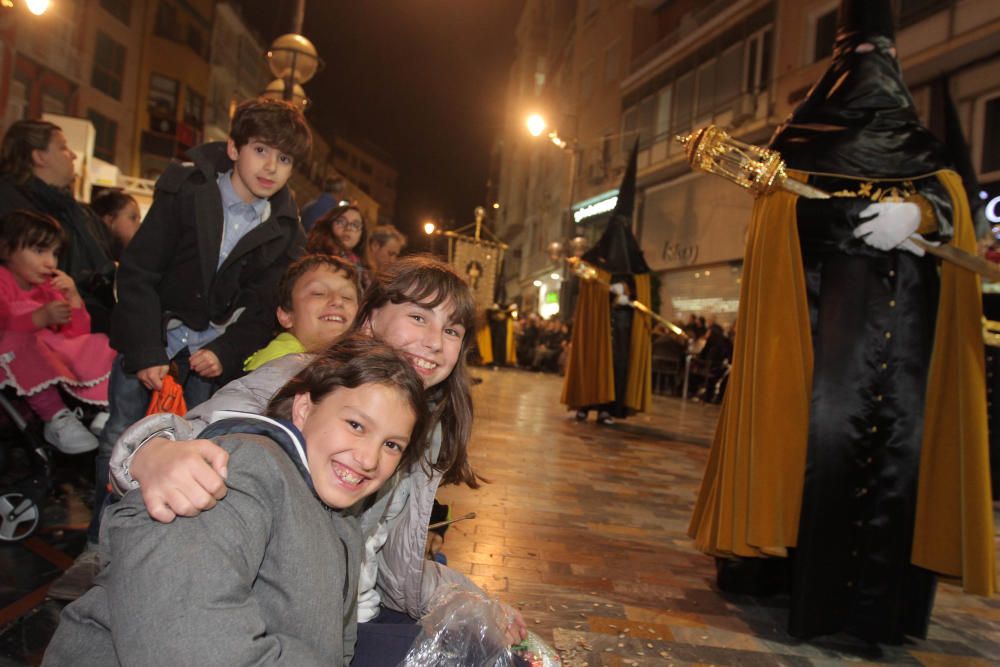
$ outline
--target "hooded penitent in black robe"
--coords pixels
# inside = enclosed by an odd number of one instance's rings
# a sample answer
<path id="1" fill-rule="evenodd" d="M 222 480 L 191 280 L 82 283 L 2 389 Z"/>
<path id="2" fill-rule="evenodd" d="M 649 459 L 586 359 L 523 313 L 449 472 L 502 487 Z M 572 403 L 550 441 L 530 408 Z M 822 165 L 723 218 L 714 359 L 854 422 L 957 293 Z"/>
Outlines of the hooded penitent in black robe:
<path id="1" fill-rule="evenodd" d="M 978 308 L 950 311 L 952 302 L 969 303 L 970 275 L 953 280 L 931 255 L 920 257 L 900 249 L 878 251 L 852 236 L 870 202 L 908 198 L 922 208 L 920 232 L 930 241 L 955 242 L 968 250 L 972 234 L 965 205 L 940 143 L 920 124 L 894 55 L 889 1 L 844 2 L 832 65 L 774 137 L 770 146 L 782 154 L 792 175 L 834 195 L 828 201 L 778 194 L 758 199 L 745 272 L 749 283 L 780 255 L 781 242 L 757 242 L 783 224 L 773 215 L 793 216 L 802 266 L 784 265 L 804 293 L 802 321 L 809 334 L 786 339 L 805 342 L 803 349 L 786 345 L 776 357 L 767 350 L 777 337 L 747 320 L 737 334 L 756 338 L 738 343 L 731 385 L 690 532 L 699 548 L 721 556 L 791 556 L 790 633 L 802 638 L 844 630 L 877 642 L 900 643 L 905 635 L 925 636 L 935 590 L 934 574 L 913 562 L 932 563 L 937 571 L 965 576 L 967 588 L 992 591 L 992 546 L 978 537 L 992 533 L 988 501 L 968 464 L 984 449 L 985 408 L 960 380 L 972 385 L 982 357 L 951 365 L 938 362 L 979 343 L 956 339 L 954 331 L 976 325 Z M 788 403 L 778 413 L 754 403 L 752 387 L 766 385 L 776 368 L 801 357 L 796 373 L 781 376 L 811 394 L 801 433 L 807 442 L 803 457 L 795 436 L 775 444 L 766 434 L 784 432 L 793 417 Z M 937 445 L 948 448 L 947 460 L 962 461 L 962 472 L 942 486 L 934 477 L 942 468 Z M 929 386 L 937 368 L 961 369 L 950 387 Z M 764 281 L 748 299 L 771 299 L 785 286 Z M 944 431 L 961 434 L 962 442 L 937 442 Z M 955 528 L 955 533 L 928 535 L 929 526 Z M 750 465 L 744 470 L 734 452 L 749 451 Z M 946 544 L 950 560 L 927 555 Z M 726 488 L 733 470 L 745 486 Z M 780 458 L 761 458 L 760 450 L 778 450 Z M 941 398 L 942 392 L 961 399 L 957 407 Z M 939 308 L 947 315 L 962 312 L 961 318 L 937 319 Z M 724 559 L 719 581 L 724 588 L 728 563 Z M 949 344 L 934 347 L 947 328 Z M 741 311 L 760 308 L 759 303 L 741 303 Z M 762 480 L 779 491 L 753 487 Z M 964 522 L 975 514 L 972 531 Z M 960 484 L 973 491 L 961 497 Z M 875 48 L 859 53 L 861 43 Z"/>
<path id="2" fill-rule="evenodd" d="M 625 304 L 618 303 L 617 295 L 609 292 L 607 286 L 586 280 L 581 283 L 576 302 L 572 340 L 565 378 L 562 402 L 572 409 L 605 411 L 614 417 L 623 418 L 635 412 L 647 410 L 651 399 L 651 330 L 648 318 Z M 605 230 L 598 242 L 580 258 L 598 270 L 601 281 L 626 284 L 629 299 L 650 303 L 649 267 L 629 226 L 634 208 L 637 152 L 637 143 L 633 150 L 619 191 L 617 203 Z"/>

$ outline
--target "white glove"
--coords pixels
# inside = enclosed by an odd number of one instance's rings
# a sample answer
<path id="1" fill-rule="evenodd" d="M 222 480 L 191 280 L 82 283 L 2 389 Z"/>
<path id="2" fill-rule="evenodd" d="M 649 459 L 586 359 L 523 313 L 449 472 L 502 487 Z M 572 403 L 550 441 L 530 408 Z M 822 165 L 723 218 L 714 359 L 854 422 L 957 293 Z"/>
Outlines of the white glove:
<path id="1" fill-rule="evenodd" d="M 886 251 L 898 247 L 918 255 L 924 255 L 922 249 L 907 240 L 919 228 L 922 213 L 917 205 L 909 202 L 877 202 L 869 205 L 860 214 L 862 218 L 871 217 L 854 229 L 854 236 L 861 239 L 867 244 L 879 250 Z"/>

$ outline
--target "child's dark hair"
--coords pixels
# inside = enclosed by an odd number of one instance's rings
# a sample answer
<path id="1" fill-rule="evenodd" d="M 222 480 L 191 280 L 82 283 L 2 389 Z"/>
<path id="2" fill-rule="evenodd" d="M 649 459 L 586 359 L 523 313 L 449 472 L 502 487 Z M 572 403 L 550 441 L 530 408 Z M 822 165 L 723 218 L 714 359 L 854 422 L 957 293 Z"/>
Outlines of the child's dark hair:
<path id="1" fill-rule="evenodd" d="M 135 199 L 131 196 L 118 189 L 109 188 L 102 191 L 94 196 L 90 204 L 92 210 L 102 219 L 107 216 L 114 217 L 130 203 L 134 203 L 138 205 Z"/>
<path id="2" fill-rule="evenodd" d="M 255 98 L 243 102 L 237 107 L 231 123 L 230 136 L 238 150 L 254 139 L 291 156 L 296 163 L 306 160 L 310 154 L 312 147 L 312 139 L 310 130 L 300 110 L 289 102 L 264 98 Z"/>
<path id="3" fill-rule="evenodd" d="M 65 242 L 65 232 L 59 223 L 50 216 L 26 209 L 18 209 L 10 212 L 0 218 L 0 261 L 6 262 L 11 254 L 22 248 L 47 248 L 55 246 L 62 246 Z"/>
<path id="4" fill-rule="evenodd" d="M 306 252 L 323 253 L 338 256 L 345 256 L 349 253 L 353 253 L 360 258 L 362 266 L 366 267 L 370 266 L 368 259 L 368 226 L 363 213 L 358 207 L 352 204 L 335 207 L 316 221 L 307 236 L 306 247 Z M 349 210 L 356 211 L 361 218 L 362 226 L 360 238 L 356 246 L 352 249 L 345 248 L 333 231 L 334 223 Z"/>
<path id="5" fill-rule="evenodd" d="M 465 358 L 468 348 L 475 336 L 477 317 L 473 296 L 466 282 L 448 265 L 430 256 L 417 254 L 400 259 L 376 274 L 360 306 L 354 326 L 360 328 L 370 321 L 375 310 L 388 304 L 415 303 L 432 308 L 449 301 L 453 309 L 452 321 L 463 326 L 465 330 L 456 366 L 446 379 L 434 387 L 428 388 L 427 395 L 433 406 L 430 423 L 432 427 L 440 422 L 442 429 L 442 448 L 433 468 L 444 473 L 443 482 L 447 484 L 464 483 L 473 488 L 479 488 L 479 478 L 474 472 L 468 459 L 468 444 L 471 434 L 473 411 L 468 374 Z"/>
<path id="6" fill-rule="evenodd" d="M 379 384 L 397 389 L 407 400 L 416 418 L 408 445 L 404 451 L 397 470 L 406 470 L 412 462 L 422 460 L 427 443 L 425 435 L 429 417 L 426 398 L 422 381 L 403 354 L 370 336 L 357 333 L 339 341 L 324 352 L 284 385 L 271 399 L 266 412 L 267 416 L 291 421 L 293 400 L 297 394 L 308 393 L 312 402 L 318 403 L 339 388 L 353 389 L 368 384 Z"/>
<path id="7" fill-rule="evenodd" d="M 34 174 L 33 150 L 47 150 L 54 133 L 62 128 L 48 121 L 36 120 L 21 120 L 12 124 L 7 130 L 0 145 L 0 176 L 8 179 L 17 185 L 25 185 Z"/>
<path id="8" fill-rule="evenodd" d="M 293 309 L 292 296 L 297 281 L 306 273 L 320 266 L 325 266 L 335 272 L 343 273 L 355 288 L 360 298 L 361 290 L 359 286 L 358 273 L 354 265 L 342 258 L 324 254 L 315 253 L 302 256 L 288 267 L 279 284 L 279 307 L 286 312 L 291 313 Z"/>

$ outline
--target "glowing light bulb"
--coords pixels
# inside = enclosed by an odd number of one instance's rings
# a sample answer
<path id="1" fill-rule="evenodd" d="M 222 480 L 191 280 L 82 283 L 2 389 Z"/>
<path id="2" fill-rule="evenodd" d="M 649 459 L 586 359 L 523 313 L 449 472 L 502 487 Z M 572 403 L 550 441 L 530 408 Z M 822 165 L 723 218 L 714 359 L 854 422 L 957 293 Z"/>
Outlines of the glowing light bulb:
<path id="1" fill-rule="evenodd" d="M 27 0 L 26 5 L 29 11 L 34 15 L 39 16 L 45 13 L 48 9 L 50 5 L 49 0 Z"/>

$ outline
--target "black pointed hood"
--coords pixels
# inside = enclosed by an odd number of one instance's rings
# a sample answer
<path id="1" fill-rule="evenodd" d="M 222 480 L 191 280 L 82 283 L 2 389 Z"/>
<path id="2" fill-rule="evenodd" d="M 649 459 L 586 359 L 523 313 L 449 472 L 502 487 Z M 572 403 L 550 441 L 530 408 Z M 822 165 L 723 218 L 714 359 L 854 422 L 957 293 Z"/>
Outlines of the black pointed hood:
<path id="1" fill-rule="evenodd" d="M 630 226 L 633 215 L 636 189 L 638 140 L 633 147 L 619 191 L 617 203 L 603 234 L 594 247 L 582 255 L 583 260 L 613 274 L 635 274 L 648 273 L 650 269 L 643 256 L 642 252 Z"/>
<path id="2" fill-rule="evenodd" d="M 895 36 L 894 22 L 891 4 L 890 0 L 842 0 L 839 12 L 838 42 L 848 39 L 856 39 L 860 42 L 882 37 L 894 42 Z"/>
<path id="3" fill-rule="evenodd" d="M 863 178 L 904 178 L 926 175 L 949 165 L 945 147 L 921 124 L 911 96 L 904 82 L 894 49 L 890 0 L 845 0 L 841 7 L 841 17 L 832 61 L 825 73 L 772 138 L 771 147 L 779 151 L 790 169 Z M 875 48 L 859 54 L 856 47 L 867 42 Z"/>

